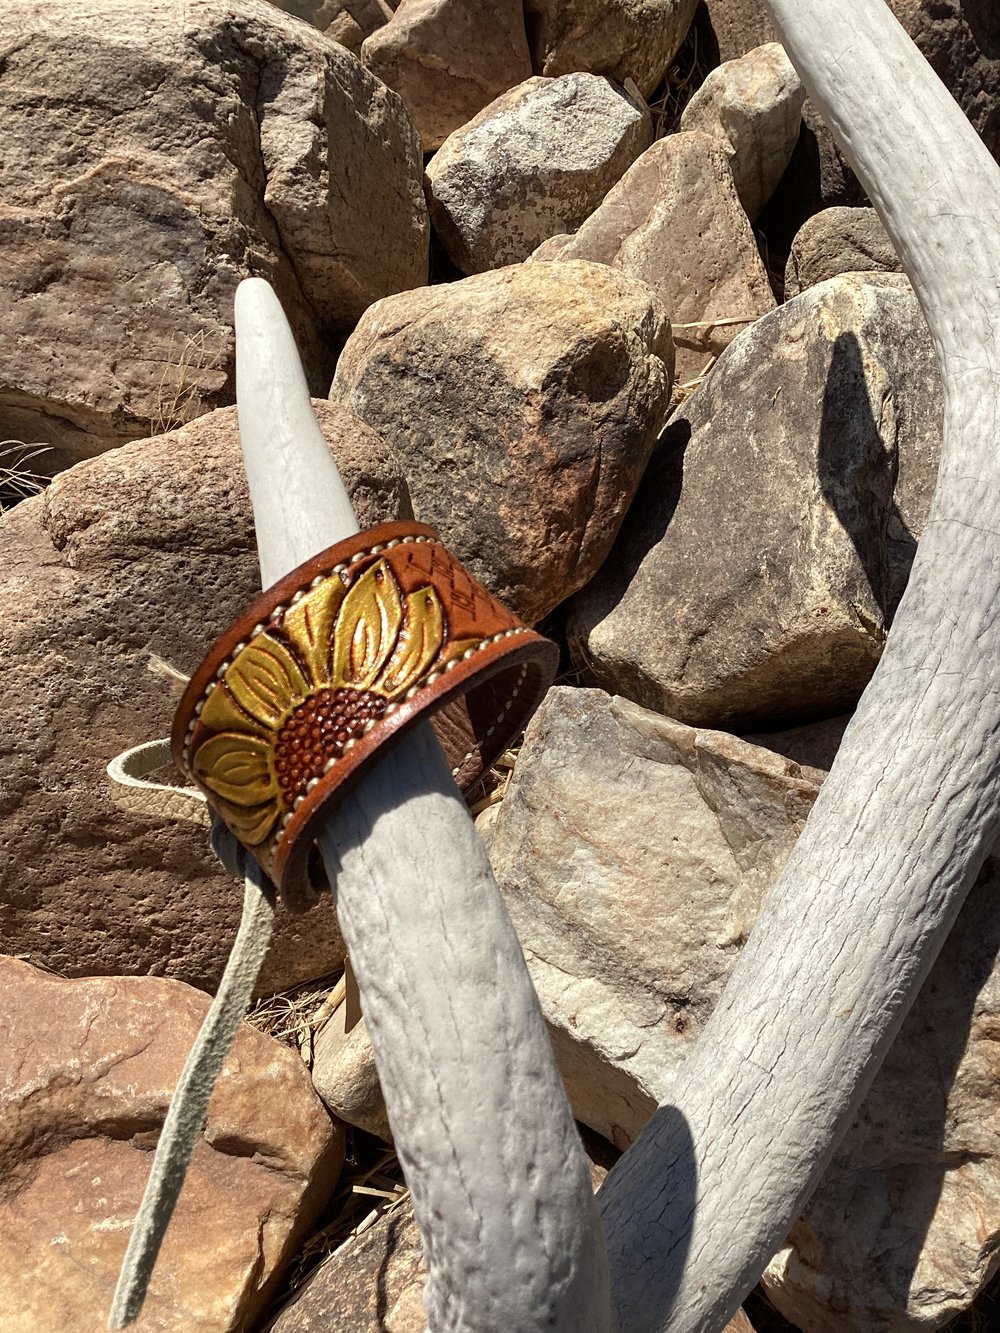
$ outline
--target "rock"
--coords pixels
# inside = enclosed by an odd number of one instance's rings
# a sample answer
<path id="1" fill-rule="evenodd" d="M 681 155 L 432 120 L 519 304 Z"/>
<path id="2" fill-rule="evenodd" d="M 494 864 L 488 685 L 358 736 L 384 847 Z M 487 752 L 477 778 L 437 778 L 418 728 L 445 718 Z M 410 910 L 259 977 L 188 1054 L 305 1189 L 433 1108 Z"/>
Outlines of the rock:
<path id="1" fill-rule="evenodd" d="M 656 89 L 687 33 L 697 6 L 697 0 L 525 0 L 525 15 L 536 72 L 552 76 L 583 70 L 612 77 L 621 82 L 630 77 L 646 98 Z"/>
<path id="2" fill-rule="evenodd" d="M 750 323 L 776 306 L 750 225 L 736 193 L 726 155 L 718 140 L 700 133 L 678 133 L 659 140 L 640 157 L 573 237 L 557 237 L 544 244 L 532 258 L 558 260 L 582 259 L 608 264 L 641 279 L 652 289 L 671 318 L 677 355 L 676 375 L 681 384 L 702 373 L 712 356 L 716 356 Z"/>
<path id="3" fill-rule="evenodd" d="M 735 1317 L 726 1325 L 724 1333 L 755 1333 L 754 1328 L 746 1314 L 741 1308 Z"/>
<path id="4" fill-rule="evenodd" d="M 939 375 L 925 324 L 907 280 L 897 274 L 851 275 L 816 286 L 761 320 L 729 347 L 710 376 L 675 414 L 655 453 L 618 542 L 600 574 L 574 599 L 567 628 L 574 656 L 590 681 L 691 724 L 737 725 L 746 731 L 788 724 L 852 708 L 876 664 L 924 522 L 936 475 L 942 415 Z"/>
<path id="5" fill-rule="evenodd" d="M 845 272 L 880 271 L 900 272 L 901 265 L 886 231 L 874 209 L 837 207 L 824 210 L 808 220 L 795 236 L 785 271 L 784 293 L 787 300 L 810 287 Z"/>
<path id="6" fill-rule="evenodd" d="M 364 1019 L 352 1024 L 348 1014 L 348 1004 L 342 1003 L 315 1035 L 313 1045 L 312 1079 L 317 1092 L 330 1111 L 341 1120 L 388 1142 L 393 1140 L 373 1052 Z"/>
<path id="7" fill-rule="evenodd" d="M 271 1328 L 271 1333 L 426 1333 L 427 1320 L 423 1305 L 426 1272 L 419 1233 L 409 1196 L 403 1204 L 393 1207 L 363 1232 L 349 1240 L 321 1264 L 283 1308 Z"/>
<path id="8" fill-rule="evenodd" d="M 399 0 L 270 0 L 279 8 L 315 26 L 329 38 L 357 53 L 365 38 L 389 21 Z"/>
<path id="9" fill-rule="evenodd" d="M 0 1269 L 5 1275 L 4 1325 L 40 1333 L 95 1333 L 105 1328 L 111 1297 L 173 1087 L 209 1004 L 207 997 L 179 983 L 150 977 L 70 981 L 48 975 L 14 958 L 0 958 L 0 1169 L 6 1186 L 0 1204 Z M 296 1054 L 244 1024 L 223 1069 L 151 1282 L 138 1330 L 235 1332 L 251 1326 L 266 1308 L 282 1271 L 332 1193 L 344 1159 L 344 1134 L 324 1112 Z"/>
<path id="10" fill-rule="evenodd" d="M 428 232 L 419 143 L 404 107 L 347 52 L 263 0 L 208 0 L 136 6 L 131 0 L 9 0 L 0 16 L 0 118 L 4 126 L 4 169 L 0 189 L 0 320 L 7 334 L 0 383 L 0 438 L 52 445 L 50 471 L 128 440 L 169 429 L 233 398 L 232 299 L 238 280 L 252 273 L 272 281 L 298 337 L 313 384 L 326 383 L 330 366 L 328 335 L 349 329 L 372 300 L 427 280 Z"/>
<path id="11" fill-rule="evenodd" d="M 212 640 L 260 591 L 249 498 L 240 459 L 235 409 L 223 409 L 166 435 L 138 442 L 76 466 L 57 478 L 45 494 L 16 506 L 0 522 L 0 678 L 6 699 L 0 803 L 7 852 L 0 867 L 0 926 L 6 950 L 68 975 L 149 972 L 171 975 L 211 990 L 217 983 L 239 920 L 242 890 L 214 861 L 205 829 L 121 810 L 111 801 L 104 767 L 126 747 L 168 733 L 174 702 L 146 664 L 151 649 L 187 673 L 197 665 Z M 410 505 L 397 466 L 383 443 L 343 408 L 317 401 L 318 417 L 345 476 L 362 524 L 407 514 Z M 264 994 L 337 968 L 344 953 L 331 904 L 300 918 L 282 917 L 260 984 Z"/>
<path id="12" fill-rule="evenodd" d="M 805 88 L 779 42 L 761 46 L 711 72 L 685 108 L 680 123 L 681 131 L 699 131 L 720 136 L 726 143 L 737 192 L 751 222 L 758 216 L 787 167 L 799 135 Z"/>
<path id="13" fill-rule="evenodd" d="M 692 729 L 597 690 L 557 687 L 550 691 L 529 727 L 510 785 L 487 836 L 491 862 L 527 959 L 575 1116 L 622 1148 L 630 1144 L 662 1098 L 717 1000 L 752 922 L 798 835 L 818 789 L 789 761 L 722 733 Z"/>
<path id="14" fill-rule="evenodd" d="M 962 108 L 995 157 L 1000 157 L 1000 9 L 978 0 L 886 0 L 892 10 Z M 863 192 L 815 108 L 807 101 L 803 113 L 804 133 L 775 203 L 775 225 L 780 211 L 786 212 L 792 233 L 814 212 L 830 205 L 865 203 Z M 711 25 L 717 38 L 721 60 L 728 61 L 776 38 L 763 0 L 706 0 Z"/>
<path id="15" fill-rule="evenodd" d="M 558 233 L 573 230 L 588 217 L 629 166 L 652 141 L 651 117 L 605 79 L 582 72 L 555 78 L 532 78 L 497 98 L 467 124 L 449 136 L 429 164 L 426 176 L 432 222 L 451 260 L 465 273 L 481 272 L 524 260 L 541 242 Z"/>
<path id="16" fill-rule="evenodd" d="M 517 266 L 392 297 L 368 310 L 344 348 L 330 393 L 374 428 L 391 445 L 405 474 L 417 518 L 432 524 L 475 576 L 528 622 L 534 623 L 592 576 L 603 562 L 632 497 L 668 408 L 673 358 L 669 324 L 645 284 L 598 264 L 561 263 Z"/>
<path id="17" fill-rule="evenodd" d="M 549 238 L 534 250 L 525 262 L 550 261 L 558 258 L 567 245 L 573 242 L 574 233 L 562 233 Z M 601 259 L 595 262 L 606 262 Z"/>
<path id="18" fill-rule="evenodd" d="M 499 95 L 532 77 L 532 66 L 525 33 L 522 0 L 402 0 L 393 18 L 365 41 L 361 55 L 366 66 L 402 97 L 418 130 L 425 153 L 438 149 L 448 136 L 468 122 Z"/>
<path id="19" fill-rule="evenodd" d="M 782 730 L 745 735 L 743 739 L 750 743 L 770 750 L 798 764 L 806 777 L 819 784 L 831 767 L 852 714 L 845 713 L 801 726 Z"/>

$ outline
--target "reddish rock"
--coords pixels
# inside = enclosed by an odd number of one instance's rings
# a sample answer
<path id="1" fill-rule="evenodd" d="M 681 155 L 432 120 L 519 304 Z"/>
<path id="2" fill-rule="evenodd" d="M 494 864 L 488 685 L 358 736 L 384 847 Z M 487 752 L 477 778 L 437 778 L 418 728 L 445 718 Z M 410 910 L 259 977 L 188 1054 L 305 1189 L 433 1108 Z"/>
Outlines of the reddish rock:
<path id="1" fill-rule="evenodd" d="M 3 1328 L 34 1333 L 97 1333 L 105 1328 L 112 1293 L 172 1090 L 210 1001 L 183 984 L 148 977 L 69 981 L 48 975 L 16 959 L 0 959 L 0 1206 L 0 1270 L 5 1274 Z M 238 1333 L 263 1311 L 284 1268 L 333 1190 L 344 1158 L 344 1137 L 320 1105 L 296 1054 L 254 1029 L 242 1027 L 222 1073 L 156 1268 L 136 1333 Z"/>

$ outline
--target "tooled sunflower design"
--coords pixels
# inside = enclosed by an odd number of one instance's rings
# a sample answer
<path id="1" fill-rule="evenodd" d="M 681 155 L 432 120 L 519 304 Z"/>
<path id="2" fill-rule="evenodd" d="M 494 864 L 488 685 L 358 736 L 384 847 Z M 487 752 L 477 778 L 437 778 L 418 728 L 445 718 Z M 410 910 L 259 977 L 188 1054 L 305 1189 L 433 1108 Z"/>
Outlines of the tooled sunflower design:
<path id="1" fill-rule="evenodd" d="M 204 703 L 199 721 L 212 734 L 197 747 L 191 759 L 192 775 L 212 792 L 221 816 L 246 845 L 265 844 L 282 818 L 348 747 L 438 664 L 442 666 L 480 641 L 468 640 L 448 644 L 444 611 L 438 592 L 429 584 L 403 596 L 389 563 L 379 559 L 347 588 L 335 575 L 323 580 L 239 651 Z"/>

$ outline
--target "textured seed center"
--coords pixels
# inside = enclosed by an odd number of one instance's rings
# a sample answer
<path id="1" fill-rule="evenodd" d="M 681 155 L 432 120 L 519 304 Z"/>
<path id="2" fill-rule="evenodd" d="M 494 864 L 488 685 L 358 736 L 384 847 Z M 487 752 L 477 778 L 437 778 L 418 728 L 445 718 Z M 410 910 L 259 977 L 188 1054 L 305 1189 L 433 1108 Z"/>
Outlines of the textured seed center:
<path id="1" fill-rule="evenodd" d="M 350 739 L 360 736 L 368 722 L 380 717 L 389 703 L 385 697 L 366 690 L 326 687 L 313 694 L 295 709 L 279 732 L 273 750 L 274 764 L 279 786 L 289 804 L 302 794 L 309 781 L 322 775 L 325 764 L 339 753 Z"/>

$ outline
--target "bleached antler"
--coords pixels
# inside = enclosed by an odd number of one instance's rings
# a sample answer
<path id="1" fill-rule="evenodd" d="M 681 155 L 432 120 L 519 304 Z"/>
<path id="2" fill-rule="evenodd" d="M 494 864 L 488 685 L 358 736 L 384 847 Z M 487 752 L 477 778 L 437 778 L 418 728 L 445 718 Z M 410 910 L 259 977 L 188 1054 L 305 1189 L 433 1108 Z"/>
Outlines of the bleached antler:
<path id="1" fill-rule="evenodd" d="M 780 1244 L 823 1171 L 944 940 L 997 832 L 1000 788 L 1000 431 L 997 424 L 1000 383 L 1000 169 L 882 0 L 766 0 L 791 59 L 878 209 L 921 302 L 940 360 L 946 399 L 945 439 L 937 489 L 907 588 L 879 668 L 865 693 L 808 823 L 674 1092 L 674 1107 L 659 1113 L 608 1178 L 599 1196 L 608 1240 L 616 1326 L 627 1333 L 720 1329 Z"/>

